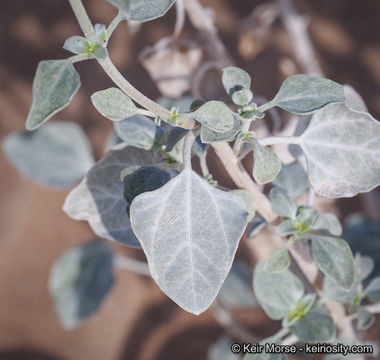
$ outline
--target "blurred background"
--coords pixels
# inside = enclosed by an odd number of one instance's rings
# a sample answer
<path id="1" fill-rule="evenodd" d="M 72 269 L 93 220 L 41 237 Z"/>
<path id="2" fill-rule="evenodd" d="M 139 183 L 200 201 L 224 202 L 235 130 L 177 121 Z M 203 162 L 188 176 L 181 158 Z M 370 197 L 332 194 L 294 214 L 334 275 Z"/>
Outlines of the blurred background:
<path id="1" fill-rule="evenodd" d="M 69 248 L 85 242 L 94 235 L 86 223 L 73 221 L 61 210 L 67 192 L 46 189 L 24 178 L 14 169 L 0 151 L 0 360 L 74 360 L 78 359 L 105 360 L 135 360 L 206 359 L 210 347 L 225 331 L 210 310 L 197 317 L 183 311 L 162 293 L 152 280 L 121 270 L 117 270 L 116 285 L 98 313 L 78 328 L 70 332 L 63 330 L 54 311 L 52 299 L 46 289 L 50 268 L 56 258 Z M 68 57 L 69 53 L 62 49 L 64 41 L 72 35 L 80 35 L 80 30 L 68 2 L 64 0 L 14 0 L 0 2 L 0 142 L 9 132 L 23 130 L 32 97 L 32 83 L 38 61 Z M 339 83 L 352 85 L 363 97 L 372 115 L 380 120 L 380 2 L 376 0 L 296 0 L 294 5 L 310 22 L 309 32 L 319 65 L 327 77 Z M 270 98 L 276 93 L 284 78 L 296 72 L 304 71 L 293 51 L 292 41 L 280 19 L 269 20 L 259 14 L 272 1 L 242 0 L 201 0 L 205 6 L 213 8 L 215 23 L 221 38 L 236 64 L 252 75 L 254 93 Z M 171 34 L 175 20 L 174 7 L 165 17 L 142 25 L 140 28 L 130 27 L 124 22 L 115 31 L 108 48 L 114 63 L 133 85 L 153 99 L 162 95 L 139 59 L 142 50 Z M 91 141 L 96 159 L 101 157 L 106 139 L 112 128 L 111 122 L 101 116 L 90 103 L 90 94 L 113 85 L 94 60 L 74 65 L 80 74 L 82 85 L 70 106 L 53 118 L 74 121 L 83 128 Z M 380 261 L 379 214 L 379 191 L 339 201 L 335 204 L 329 203 L 342 221 L 357 211 L 369 218 L 353 237 L 352 246 L 363 246 L 360 240 L 367 236 L 369 244 L 365 251 Z M 234 312 L 234 316 L 255 333 L 263 337 L 271 335 L 280 325 L 270 321 L 258 307 L 253 310 Z M 104 0 L 83 1 L 93 22 L 109 24 L 117 11 Z M 212 77 L 206 78 L 202 89 L 211 97 L 217 97 L 221 88 Z M 181 37 L 197 42 L 197 33 L 187 22 Z M 375 341 L 380 339 L 380 324 L 379 319 L 369 333 L 369 338 Z M 118 251 L 140 259 L 145 259 L 141 253 L 117 246 Z M 219 171 L 220 180 L 223 185 L 233 187 L 231 180 Z M 220 165 L 211 157 L 211 167 L 218 172 Z"/>

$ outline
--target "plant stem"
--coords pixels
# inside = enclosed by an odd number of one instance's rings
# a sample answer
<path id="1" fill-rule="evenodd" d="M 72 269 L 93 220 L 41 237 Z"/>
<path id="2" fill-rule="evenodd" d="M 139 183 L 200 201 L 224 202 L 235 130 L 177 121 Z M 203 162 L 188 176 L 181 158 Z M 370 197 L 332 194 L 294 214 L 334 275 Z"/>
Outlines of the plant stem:
<path id="1" fill-rule="evenodd" d="M 148 110 L 138 108 L 136 112 L 138 114 L 143 115 L 149 117 L 154 117 L 152 118 L 156 117 L 156 114 Z"/>
<path id="2" fill-rule="evenodd" d="M 151 276 L 149 270 L 147 263 L 133 259 L 124 256 L 119 254 L 115 254 L 114 257 L 114 266 L 118 268 L 126 270 L 131 271 L 138 274 L 150 277 Z"/>
<path id="3" fill-rule="evenodd" d="M 189 131 L 186 135 L 183 147 L 183 158 L 184 168 L 191 168 L 192 148 L 194 142 L 196 137 L 194 131 Z"/>
<path id="4" fill-rule="evenodd" d="M 93 26 L 83 5 L 81 0 L 68 0 L 71 6 L 80 26 L 82 31 L 86 38 L 87 38 L 91 41 L 96 39 L 96 34 Z"/>
<path id="5" fill-rule="evenodd" d="M 142 106 L 147 109 L 151 112 L 161 117 L 164 121 L 168 121 L 171 117 L 171 113 L 166 109 L 157 103 L 153 101 L 136 89 L 132 84 L 127 81 L 114 65 L 110 59 L 106 58 L 107 59 L 97 59 L 99 63 L 103 69 L 107 74 L 114 82 L 123 91 L 135 101 Z M 194 120 L 179 116 L 178 125 L 184 128 L 188 129 L 192 129 L 195 124 Z"/>
<path id="6" fill-rule="evenodd" d="M 257 210 L 267 222 L 273 222 L 278 216 L 272 211 L 270 203 L 268 199 L 261 191 L 251 178 L 243 167 L 239 162 L 229 144 L 225 142 L 213 142 L 211 145 L 234 182 L 239 187 L 247 190 L 253 197 L 255 202 L 255 206 Z"/>
<path id="7" fill-rule="evenodd" d="M 265 146 L 282 143 L 289 144 L 299 144 L 299 137 L 285 136 L 272 136 L 274 137 L 269 137 L 257 140 L 261 145 Z"/>
<path id="8" fill-rule="evenodd" d="M 122 12 L 118 12 L 118 13 L 113 20 L 112 20 L 107 29 L 107 41 L 109 40 L 114 31 L 120 23 L 120 22 L 124 20 L 124 16 L 120 13 Z"/>

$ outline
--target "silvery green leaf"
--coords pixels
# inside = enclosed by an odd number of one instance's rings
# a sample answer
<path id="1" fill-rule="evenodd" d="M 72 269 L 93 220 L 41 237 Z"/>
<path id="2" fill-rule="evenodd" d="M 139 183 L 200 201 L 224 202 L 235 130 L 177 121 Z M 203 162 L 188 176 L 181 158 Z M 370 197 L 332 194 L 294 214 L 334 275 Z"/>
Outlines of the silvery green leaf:
<path id="1" fill-rule="evenodd" d="M 57 122 L 48 123 L 48 124 L 32 133 L 25 131 L 12 133 L 6 137 L 3 143 L 3 150 L 11 164 L 17 168 L 22 175 L 47 187 L 65 188 L 69 187 L 82 178 L 94 163 L 91 146 L 86 136 L 78 125 L 72 122 Z"/>
<path id="2" fill-rule="evenodd" d="M 234 103 L 235 104 L 239 106 L 244 106 L 250 103 L 253 98 L 253 95 L 250 89 L 244 88 L 239 90 L 234 91 L 231 98 Z"/>
<path id="3" fill-rule="evenodd" d="M 172 178 L 170 173 L 155 166 L 149 165 L 143 165 L 141 166 L 134 166 L 126 168 L 122 170 L 120 176 L 122 181 L 123 187 L 123 192 L 124 198 L 127 203 L 127 210 L 128 214 L 130 205 L 135 197 L 145 192 L 149 191 L 153 191 L 158 189 L 168 182 Z"/>
<path id="4" fill-rule="evenodd" d="M 140 247 L 139 243 L 132 230 L 126 211 L 127 204 L 123 196 L 123 188 L 120 178 L 121 169 L 137 165 L 150 165 L 159 163 L 161 158 L 157 153 L 149 152 L 120 144 L 106 154 L 88 173 L 79 185 L 72 190 L 66 198 L 64 203 L 63 210 L 72 218 L 76 220 L 86 220 L 92 229 L 98 236 L 119 242 L 125 245 Z"/>
<path id="5" fill-rule="evenodd" d="M 219 101 L 208 101 L 197 109 L 195 112 L 191 113 L 192 117 L 203 125 L 216 132 L 224 133 L 233 129 L 235 123 L 233 114 L 231 110 L 223 102 Z"/>
<path id="6" fill-rule="evenodd" d="M 113 121 L 120 121 L 126 119 L 135 115 L 137 111 L 136 107 L 132 100 L 123 92 L 117 88 L 107 88 L 109 89 L 102 90 L 95 93 L 91 96 L 91 100 L 95 108 L 105 117 Z"/>
<path id="7" fill-rule="evenodd" d="M 310 235 L 312 242 L 312 256 L 318 267 L 325 275 L 329 277 L 340 286 L 348 290 L 351 289 L 355 281 L 355 265 L 353 256 L 350 248 L 346 241 L 340 238 L 330 237 L 324 236 Z"/>
<path id="8" fill-rule="evenodd" d="M 309 183 L 306 172 L 298 161 L 294 161 L 292 164 L 282 165 L 281 170 L 277 176 L 273 181 L 273 185 L 275 185 L 283 189 L 287 192 L 290 197 L 296 197 L 304 193 L 309 186 Z"/>
<path id="9" fill-rule="evenodd" d="M 226 142 L 233 141 L 236 137 L 236 136 L 241 130 L 241 124 L 238 118 L 239 117 L 234 116 L 234 125 L 232 129 L 224 133 L 216 132 L 203 125 L 201 127 L 201 131 L 200 136 L 202 143 L 208 144 L 213 142 L 222 141 L 228 141 Z"/>
<path id="10" fill-rule="evenodd" d="M 280 107 L 292 113 L 303 115 L 312 113 L 331 103 L 340 102 L 345 102 L 344 90 L 341 85 L 333 81 L 324 78 L 305 75 L 301 74 L 297 74 L 289 77 L 283 83 L 279 91 L 271 102 L 263 105 L 258 108 L 259 112 L 275 106 Z"/>
<path id="11" fill-rule="evenodd" d="M 103 153 L 105 153 L 112 149 L 115 146 L 123 142 L 117 135 L 114 130 L 112 130 L 107 137 L 103 149 Z"/>
<path id="12" fill-rule="evenodd" d="M 184 137 L 187 134 L 188 130 L 178 127 L 172 126 L 169 124 L 165 123 L 164 122 L 160 128 L 164 131 L 160 132 L 159 131 L 158 142 L 161 144 L 165 145 L 165 151 L 167 152 L 171 152 L 174 148 Z"/>
<path id="13" fill-rule="evenodd" d="M 301 281 L 289 270 L 278 273 L 271 273 L 265 270 L 265 262 L 261 261 L 255 266 L 253 284 L 256 298 L 260 305 L 271 319 L 275 320 L 279 320 L 286 316 L 297 304 L 304 294 L 304 287 Z"/>
<path id="14" fill-rule="evenodd" d="M 252 239 L 255 237 L 263 230 L 267 223 L 266 223 L 265 219 L 259 216 L 254 217 L 248 226 L 248 232 L 247 230 L 248 235 L 248 239 Z"/>
<path id="15" fill-rule="evenodd" d="M 280 345 L 281 343 L 281 339 L 277 337 L 273 336 L 265 339 L 260 342 L 260 344 L 264 346 L 262 352 L 252 353 L 247 353 L 243 358 L 243 360 L 287 360 L 288 357 L 284 352 L 276 353 L 273 351 L 275 350 L 270 348 L 274 345 Z M 270 346 L 267 350 L 266 346 Z"/>
<path id="16" fill-rule="evenodd" d="M 249 74 L 245 71 L 241 69 L 236 67 L 231 66 L 223 69 L 222 80 L 223 85 L 227 93 L 231 96 L 237 90 L 246 89 L 250 89 L 251 83 L 251 78 Z"/>
<path id="17" fill-rule="evenodd" d="M 290 327 L 305 316 L 306 316 L 315 303 L 316 299 L 316 294 L 314 293 L 308 293 L 303 296 L 297 304 L 295 308 L 289 313 L 287 315 L 282 321 L 282 327 L 284 328 L 288 328 Z"/>
<path id="18" fill-rule="evenodd" d="M 339 236 L 341 235 L 343 231 L 342 226 L 339 220 L 334 213 L 323 213 L 319 214 L 316 220 L 312 226 L 311 229 L 335 236 Z"/>
<path id="19" fill-rule="evenodd" d="M 277 187 L 273 187 L 270 192 L 270 200 L 271 206 L 273 211 L 282 217 L 286 217 L 294 220 L 296 218 L 297 210 L 297 205 L 295 201 L 290 197 L 288 195 L 285 191 Z"/>
<path id="20" fill-rule="evenodd" d="M 254 161 L 253 170 L 253 176 L 256 182 L 260 184 L 265 184 L 273 181 L 281 170 L 281 162 L 277 156 L 274 151 L 267 147 L 261 145 L 256 141 L 252 141 L 253 147 Z"/>
<path id="21" fill-rule="evenodd" d="M 368 329 L 372 326 L 375 321 L 375 317 L 373 313 L 369 312 L 362 307 L 359 307 L 357 314 L 358 314 L 358 319 L 357 326 L 358 330 L 364 331 Z"/>
<path id="22" fill-rule="evenodd" d="M 109 293 L 114 283 L 114 277 L 112 272 L 113 262 L 113 254 L 107 245 L 99 240 L 95 240 L 67 251 L 56 260 L 51 270 L 49 281 L 49 289 L 54 301 L 56 310 L 62 324 L 65 329 L 70 330 L 78 326 L 86 318 L 98 311 L 102 303 Z"/>
<path id="23" fill-rule="evenodd" d="M 255 215 L 255 210 L 254 201 L 252 195 L 247 191 L 242 189 L 238 189 L 236 190 L 232 190 L 229 192 L 240 197 L 244 202 L 247 211 L 249 215 L 247 219 L 248 222 L 252 221 Z"/>
<path id="24" fill-rule="evenodd" d="M 351 289 L 346 289 L 340 286 L 329 277 L 325 276 L 323 282 L 323 298 L 345 304 L 349 304 L 353 302 L 358 295 L 359 291 L 357 280 Z"/>
<path id="25" fill-rule="evenodd" d="M 280 235 L 289 235 L 297 233 L 298 231 L 295 227 L 293 221 L 288 219 L 282 221 L 276 228 Z"/>
<path id="26" fill-rule="evenodd" d="M 175 0 L 156 0 L 153 2 L 149 0 L 106 0 L 110 3 L 118 8 L 126 19 L 134 21 L 143 22 L 149 21 L 160 17 L 166 14 L 166 13 L 175 2 Z"/>
<path id="27" fill-rule="evenodd" d="M 236 354 L 234 354 L 231 350 L 231 346 L 234 342 L 233 340 L 228 337 L 222 336 L 213 344 L 211 346 L 208 351 L 208 355 L 207 359 L 210 360 L 240 360 L 240 356 Z"/>
<path id="28" fill-rule="evenodd" d="M 103 42 L 108 40 L 107 37 L 107 29 L 105 24 L 101 24 L 97 23 L 94 26 L 95 32 L 99 40 Z"/>
<path id="29" fill-rule="evenodd" d="M 364 112 L 368 112 L 367 106 L 366 106 L 364 101 L 361 96 L 357 93 L 355 89 L 349 85 L 344 85 L 344 92 L 346 100 L 346 103 L 352 110 Z"/>
<path id="30" fill-rule="evenodd" d="M 353 111 L 344 104 L 332 104 L 313 115 L 312 120 L 309 126 L 298 140 L 307 159 L 309 179 L 316 193 L 322 196 L 332 198 L 353 196 L 359 193 L 369 191 L 380 184 L 380 123 L 369 114 Z"/>
<path id="31" fill-rule="evenodd" d="M 318 217 L 318 214 L 316 210 L 311 207 L 306 206 L 302 206 L 300 207 L 299 207 L 296 219 L 294 221 L 294 225 L 297 230 L 301 233 L 305 233 L 312 229 L 312 228 Z"/>
<path id="32" fill-rule="evenodd" d="M 368 285 L 365 289 L 365 294 L 371 301 L 376 303 L 379 302 L 380 302 L 380 277 L 375 277 L 377 278 L 372 279 Z"/>
<path id="33" fill-rule="evenodd" d="M 360 277 L 361 281 L 367 278 L 373 271 L 375 267 L 375 263 L 373 259 L 371 257 L 367 256 L 363 256 L 359 253 L 355 253 L 355 261 L 356 267 L 358 270 Z"/>
<path id="34" fill-rule="evenodd" d="M 32 104 L 26 122 L 26 130 L 35 130 L 57 113 L 68 105 L 80 87 L 80 78 L 70 59 L 65 60 L 53 60 L 41 61 L 38 65 L 33 84 L 33 93 Z"/>
<path id="35" fill-rule="evenodd" d="M 66 40 L 63 47 L 64 49 L 69 51 L 75 54 L 87 54 L 89 43 L 87 39 L 81 36 L 72 36 Z"/>
<path id="36" fill-rule="evenodd" d="M 103 47 L 102 44 L 96 43 L 98 44 L 90 45 L 89 54 L 90 55 L 95 58 L 98 59 L 106 59 L 108 56 L 108 52 L 107 48 Z"/>
<path id="37" fill-rule="evenodd" d="M 239 197 L 217 189 L 205 181 L 189 168 L 185 168 L 182 173 L 157 190 L 139 195 L 132 203 L 130 211 L 132 227 L 142 246 L 147 257 L 151 275 L 161 289 L 180 306 L 191 313 L 199 314 L 207 309 L 215 298 L 230 269 L 240 239 L 246 227 L 247 214 L 244 203 Z"/>
<path id="38" fill-rule="evenodd" d="M 282 272 L 288 269 L 291 263 L 291 260 L 288 252 L 286 248 L 284 247 L 273 250 L 267 259 L 265 265 L 265 270 L 271 273 L 277 273 Z"/>
<path id="39" fill-rule="evenodd" d="M 331 341 L 335 336 L 335 327 L 334 323 L 332 319 L 328 314 L 326 310 L 320 305 L 315 305 L 305 316 L 300 319 L 290 327 L 291 332 L 298 337 L 299 340 L 310 343 L 315 343 Z"/>
<path id="40" fill-rule="evenodd" d="M 147 150 L 151 150 L 158 140 L 162 133 L 162 129 L 157 127 L 153 121 L 146 117 L 142 115 L 134 115 L 134 116 L 114 123 L 114 128 L 116 133 L 121 140 L 128 145 Z"/>
<path id="41" fill-rule="evenodd" d="M 257 305 L 253 295 L 252 288 L 252 271 L 246 263 L 241 261 L 238 261 L 233 264 L 229 273 L 220 290 L 218 295 L 218 299 L 225 305 L 231 307 L 250 309 Z"/>

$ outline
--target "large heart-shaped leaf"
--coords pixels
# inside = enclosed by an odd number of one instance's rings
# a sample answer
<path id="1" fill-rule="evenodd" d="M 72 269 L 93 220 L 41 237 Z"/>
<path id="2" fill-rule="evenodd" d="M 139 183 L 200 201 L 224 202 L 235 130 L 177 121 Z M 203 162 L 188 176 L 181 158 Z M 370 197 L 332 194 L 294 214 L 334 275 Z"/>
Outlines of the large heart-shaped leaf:
<path id="1" fill-rule="evenodd" d="M 121 170 L 127 167 L 146 164 L 149 165 L 158 163 L 161 159 L 158 154 L 127 146 L 121 144 L 116 146 L 103 157 L 88 173 L 81 183 L 71 191 L 65 200 L 63 210 L 72 218 L 76 220 L 86 220 L 97 235 L 108 239 L 117 241 L 125 245 L 134 246 L 140 246 L 131 228 L 129 219 L 126 213 L 127 203 L 123 196 L 123 187 L 120 177 Z"/>
<path id="2" fill-rule="evenodd" d="M 235 252 L 246 225 L 247 214 L 243 200 L 234 195 L 217 189 L 205 181 L 188 167 L 182 173 L 170 181 L 160 189 L 142 194 L 135 198 L 130 209 L 132 227 L 142 246 L 147 257 L 151 275 L 161 289 L 179 305 L 186 310 L 195 314 L 199 314 L 207 309 L 215 298 L 231 267 Z"/>
<path id="3" fill-rule="evenodd" d="M 69 187 L 82 178 L 94 163 L 91 146 L 86 136 L 77 124 L 70 122 L 52 122 L 37 130 L 33 133 L 26 131 L 12 133 L 3 141 L 3 150 L 8 159 L 24 176 L 33 180 L 45 186 L 59 188 L 65 188 Z"/>
<path id="4" fill-rule="evenodd" d="M 264 111 L 274 106 L 280 107 L 290 112 L 302 115 L 312 113 L 331 103 L 345 101 L 344 88 L 339 84 L 333 81 L 324 78 L 305 75 L 301 74 L 297 74 L 289 77 L 283 83 L 279 91 L 276 95 L 274 99 L 258 108 L 259 111 Z"/>
<path id="5" fill-rule="evenodd" d="M 155 19 L 160 17 L 164 15 L 175 2 L 175 0 L 156 0 L 152 1 L 148 0 L 106 0 L 110 3 L 118 8 L 122 13 L 126 19 L 136 21 L 143 22 Z"/>
<path id="6" fill-rule="evenodd" d="M 300 137 L 299 142 L 307 159 L 309 179 L 314 189 L 319 195 L 332 198 L 345 197 L 350 197 L 362 192 L 367 192 L 380 184 L 380 123 L 367 113 L 353 111 L 345 104 L 333 104 L 313 115 L 310 125 Z"/>
<path id="7" fill-rule="evenodd" d="M 57 259 L 52 268 L 49 280 L 49 289 L 54 301 L 56 310 L 59 316 L 61 322 L 65 329 L 72 329 L 79 325 L 83 320 L 96 312 L 109 293 L 114 283 L 114 277 L 112 272 L 113 266 L 113 254 L 107 245 L 103 242 L 99 240 L 95 240 L 67 251 Z"/>
<path id="8" fill-rule="evenodd" d="M 73 97 L 80 87 L 80 78 L 70 59 L 64 60 L 53 60 L 41 61 L 38 65 L 35 77 L 33 83 L 33 95 L 32 104 L 26 122 L 26 130 L 34 130 L 40 126 L 58 112 L 67 106 L 71 101 Z"/>

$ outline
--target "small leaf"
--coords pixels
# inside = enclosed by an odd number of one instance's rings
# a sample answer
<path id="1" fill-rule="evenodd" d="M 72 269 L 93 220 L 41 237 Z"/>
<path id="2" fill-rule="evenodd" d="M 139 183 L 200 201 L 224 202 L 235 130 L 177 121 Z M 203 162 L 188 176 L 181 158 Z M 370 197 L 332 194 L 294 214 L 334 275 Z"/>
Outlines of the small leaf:
<path id="1" fill-rule="evenodd" d="M 290 311 L 294 309 L 298 302 L 304 294 L 304 287 L 301 281 L 289 270 L 278 273 L 271 273 L 265 270 L 265 262 L 261 261 L 255 267 L 253 280 L 254 292 L 259 303 L 269 317 L 274 320 L 279 320 L 286 316 Z"/>
<path id="2" fill-rule="evenodd" d="M 222 286 L 218 295 L 218 299 L 227 306 L 232 307 L 238 308 L 251 309 L 258 305 L 257 304 L 254 298 L 252 290 L 252 272 L 247 264 L 243 262 L 235 262 L 232 266 L 231 270 L 228 275 Z"/>
<path id="3" fill-rule="evenodd" d="M 309 182 L 305 171 L 298 161 L 294 161 L 294 162 L 286 165 L 282 165 L 281 170 L 277 176 L 273 181 L 273 184 L 287 192 L 289 196 L 293 197 L 297 197 L 305 192 L 309 186 Z"/>
<path id="4" fill-rule="evenodd" d="M 235 123 L 233 114 L 231 110 L 222 102 L 218 101 L 208 101 L 203 105 L 196 110 L 195 112 L 191 113 L 194 118 L 203 125 L 216 132 L 225 133 L 233 129 Z"/>
<path id="5" fill-rule="evenodd" d="M 226 141 L 229 142 L 234 140 L 239 132 L 241 131 L 241 124 L 237 117 L 235 115 L 234 117 L 234 125 L 232 129 L 226 132 L 222 133 L 216 132 L 203 125 L 201 127 L 201 131 L 200 136 L 202 143 L 207 144 L 214 142 L 222 141 Z"/>
<path id="6" fill-rule="evenodd" d="M 80 78 L 70 60 L 65 60 L 53 60 L 41 61 L 38 65 L 35 77 L 33 83 L 33 95 L 32 104 L 26 122 L 26 130 L 35 130 L 57 113 L 68 105 L 80 87 Z"/>
<path id="7" fill-rule="evenodd" d="M 295 201 L 287 195 L 287 193 L 277 187 L 273 187 L 270 192 L 270 200 L 271 206 L 274 212 L 283 217 L 286 217 L 291 219 L 295 219 L 297 212 L 297 205 Z"/>
<path id="8" fill-rule="evenodd" d="M 133 116 L 137 113 L 137 109 L 135 105 L 131 99 L 123 92 L 117 88 L 110 88 L 105 90 L 99 91 L 95 93 L 91 96 L 91 100 L 96 109 L 105 117 L 113 121 L 120 121 L 129 118 Z"/>
<path id="9" fill-rule="evenodd" d="M 234 103 L 235 104 L 239 106 L 244 106 L 250 103 L 253 98 L 253 96 L 252 92 L 248 89 L 240 89 L 242 90 L 238 90 L 233 93 L 231 98 Z"/>
<path id="10" fill-rule="evenodd" d="M 123 184 L 123 192 L 124 198 L 127 202 L 127 210 L 128 214 L 130 205 L 135 197 L 145 192 L 149 191 L 153 191 L 158 189 L 168 182 L 171 178 L 171 174 L 155 166 L 147 165 L 143 165 L 141 166 L 136 166 L 130 167 L 123 169 L 120 176 Z"/>
<path id="11" fill-rule="evenodd" d="M 63 189 L 69 187 L 82 178 L 94 163 L 91 146 L 86 136 L 78 125 L 72 122 L 60 122 L 56 121 L 48 124 L 32 133 L 26 131 L 12 133 L 6 137 L 3 143 L 3 150 L 8 159 L 20 172 L 24 176 L 45 186 Z"/>
<path id="12" fill-rule="evenodd" d="M 312 242 L 312 256 L 321 271 L 342 287 L 348 290 L 352 288 L 355 280 L 355 265 L 353 256 L 349 246 L 343 239 L 332 237 L 326 237 L 314 235 L 310 235 Z"/>
<path id="13" fill-rule="evenodd" d="M 346 289 L 340 286 L 334 281 L 329 277 L 325 276 L 323 282 L 323 297 L 328 300 L 339 302 L 345 304 L 351 304 L 357 297 L 359 293 L 358 283 L 356 281 L 351 289 Z"/>
<path id="14" fill-rule="evenodd" d="M 310 207 L 306 206 L 303 206 L 299 207 L 297 216 L 294 222 L 294 225 L 296 229 L 297 229 L 299 233 L 305 233 L 312 229 L 314 224 L 318 218 L 318 214 L 316 210 Z"/>
<path id="15" fill-rule="evenodd" d="M 255 210 L 254 201 L 252 195 L 247 191 L 242 189 L 238 189 L 236 190 L 231 190 L 230 193 L 231 193 L 238 196 L 244 201 L 246 209 L 249 215 L 247 219 L 248 222 L 252 221 L 255 215 Z"/>
<path id="16" fill-rule="evenodd" d="M 150 0 L 106 0 L 110 3 L 118 8 L 126 19 L 136 21 L 143 22 L 152 20 L 160 17 L 164 15 L 175 2 L 175 0 L 155 0 L 153 4 Z"/>
<path id="17" fill-rule="evenodd" d="M 358 319 L 357 326 L 358 330 L 364 331 L 368 329 L 373 325 L 375 321 L 375 317 L 374 314 L 371 313 L 366 310 L 362 307 L 359 307 L 357 314 L 358 314 Z"/>
<path id="18" fill-rule="evenodd" d="M 81 36 L 72 36 L 65 41 L 63 48 L 75 54 L 87 54 L 88 46 L 89 48 L 89 43 L 87 39 Z"/>
<path id="19" fill-rule="evenodd" d="M 311 343 L 328 342 L 332 340 L 335 336 L 335 327 L 334 323 L 332 319 L 328 314 L 326 310 L 320 305 L 315 305 L 307 314 L 291 326 L 290 329 L 293 334 L 297 336 L 300 341 Z"/>
<path id="20" fill-rule="evenodd" d="M 252 141 L 253 147 L 254 158 L 253 173 L 254 179 L 260 184 L 265 184 L 273 181 L 281 170 L 281 162 L 275 153 L 269 148 L 261 145 L 256 141 Z"/>
<path id="21" fill-rule="evenodd" d="M 302 299 L 301 299 L 293 310 L 283 319 L 282 323 L 282 327 L 284 328 L 288 328 L 295 324 L 295 323 L 301 319 L 306 316 L 315 303 L 316 299 L 316 294 L 312 293 L 311 293 L 304 295 Z"/>
<path id="22" fill-rule="evenodd" d="M 100 24 L 98 23 L 94 25 L 95 32 L 99 40 L 99 41 L 103 42 L 107 42 L 107 29 L 105 24 Z"/>
<path id="23" fill-rule="evenodd" d="M 279 234 L 284 235 L 284 236 L 298 233 L 298 231 L 295 227 L 292 220 L 287 219 L 287 220 L 282 221 L 276 228 Z"/>
<path id="24" fill-rule="evenodd" d="M 76 220 L 86 220 L 92 229 L 98 236 L 113 240 L 125 245 L 139 247 L 141 247 L 131 228 L 130 222 L 125 210 L 127 205 L 123 195 L 123 187 L 119 177 L 122 169 L 136 165 L 148 165 L 160 163 L 161 158 L 157 153 L 149 152 L 120 144 L 115 147 L 104 156 L 87 174 L 80 184 L 72 190 L 66 198 L 62 209 L 72 218 Z"/>
<path id="25" fill-rule="evenodd" d="M 56 310 L 59 316 L 61 322 L 65 329 L 70 330 L 75 328 L 86 318 L 97 312 L 105 298 L 107 297 L 114 283 L 114 277 L 112 272 L 113 262 L 113 255 L 108 246 L 99 240 L 95 240 L 88 243 L 69 250 L 59 257 L 54 264 L 51 271 L 49 281 L 49 289 L 54 301 Z"/>
<path id="26" fill-rule="evenodd" d="M 245 71 L 241 69 L 236 67 L 231 66 L 223 69 L 222 80 L 223 85 L 227 93 L 231 96 L 235 91 L 243 89 L 250 89 L 251 83 L 251 78 L 249 74 Z"/>
<path id="27" fill-rule="evenodd" d="M 355 263 L 359 273 L 361 281 L 367 278 L 373 271 L 375 267 L 375 263 L 373 259 L 371 257 L 367 256 L 363 256 L 359 253 L 355 253 Z"/>
<path id="28" fill-rule="evenodd" d="M 321 196 L 333 198 L 344 197 L 350 197 L 362 192 L 367 192 L 380 184 L 380 148 L 379 144 L 380 132 L 380 123 L 366 113 L 353 111 L 344 104 L 333 104 L 313 115 L 310 125 L 298 140 L 307 159 L 309 179 L 316 193 Z"/>
<path id="29" fill-rule="evenodd" d="M 380 302 L 380 277 L 375 277 L 377 278 L 372 279 L 368 285 L 365 290 L 365 296 L 369 298 L 371 301 L 376 303 Z"/>
<path id="30" fill-rule="evenodd" d="M 124 120 L 118 121 L 114 123 L 114 128 L 116 133 L 123 142 L 127 145 L 132 146 L 146 150 L 151 150 L 158 141 L 158 139 L 162 136 L 163 130 L 157 127 L 153 121 L 144 116 L 140 115 L 135 115 L 131 117 Z"/>
<path id="31" fill-rule="evenodd" d="M 207 309 L 215 298 L 230 269 L 240 239 L 246 227 L 247 214 L 243 200 L 236 196 L 220 190 L 209 184 L 189 168 L 185 168 L 182 173 L 170 181 L 160 189 L 142 194 L 135 198 L 131 206 L 131 219 L 132 227 L 142 246 L 147 257 L 150 270 L 153 278 L 161 289 L 181 307 L 194 314 L 199 314 Z"/>
<path id="32" fill-rule="evenodd" d="M 312 226 L 312 230 L 317 230 L 317 231 L 332 235 L 333 236 L 339 236 L 341 235 L 343 231 L 342 226 L 339 220 L 334 213 L 323 213 L 319 214 L 316 220 Z"/>
<path id="33" fill-rule="evenodd" d="M 291 260 L 288 252 L 286 248 L 279 248 L 272 251 L 270 255 L 266 261 L 265 268 L 265 270 L 271 273 L 277 273 L 282 272 L 288 269 L 291 263 Z"/>
<path id="34" fill-rule="evenodd" d="M 280 107 L 290 112 L 301 115 L 312 113 L 331 103 L 345 101 L 344 90 L 342 86 L 335 82 L 324 78 L 308 76 L 306 75 L 298 74 L 290 77 L 285 80 L 275 98 L 268 104 L 258 107 L 259 112 L 264 108 L 266 109 L 275 106 Z"/>

